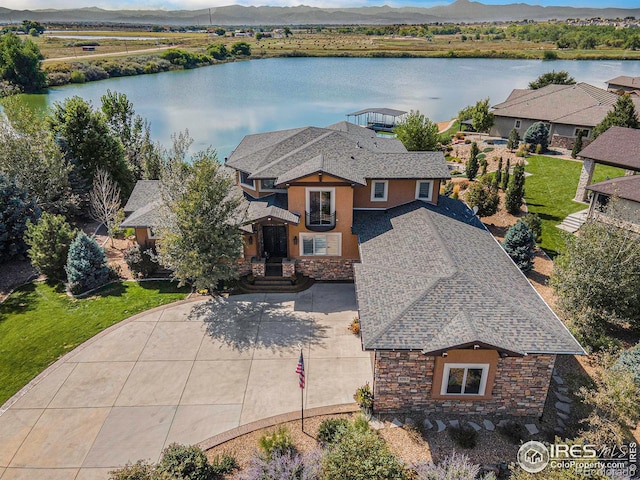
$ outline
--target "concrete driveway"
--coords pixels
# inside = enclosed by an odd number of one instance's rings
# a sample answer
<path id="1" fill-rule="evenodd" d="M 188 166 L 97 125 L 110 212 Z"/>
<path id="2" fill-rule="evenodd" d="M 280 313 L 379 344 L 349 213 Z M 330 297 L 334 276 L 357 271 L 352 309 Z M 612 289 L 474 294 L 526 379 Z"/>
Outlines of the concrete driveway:
<path id="1" fill-rule="evenodd" d="M 82 345 L 54 365 L 0 416 L 0 480 L 27 479 L 107 479 L 109 469 L 140 459 L 157 461 L 163 448 L 173 442 L 192 444 L 241 425 L 276 415 L 300 410 L 300 392 L 295 371 L 300 349 L 304 351 L 307 377 L 306 408 L 350 403 L 357 387 L 372 379 L 371 361 L 368 353 L 362 353 L 359 338 L 348 332 L 347 327 L 356 312 L 354 285 L 349 284 L 316 284 L 309 290 L 296 294 L 253 294 L 162 307 L 125 321 Z"/>

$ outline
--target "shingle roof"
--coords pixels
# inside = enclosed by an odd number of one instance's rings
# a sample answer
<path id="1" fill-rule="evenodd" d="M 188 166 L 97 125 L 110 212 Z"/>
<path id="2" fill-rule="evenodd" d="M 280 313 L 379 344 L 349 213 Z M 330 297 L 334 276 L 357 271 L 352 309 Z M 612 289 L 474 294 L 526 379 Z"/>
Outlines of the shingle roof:
<path id="1" fill-rule="evenodd" d="M 640 129 L 633 129 L 615 126 L 610 128 L 600 135 L 577 155 L 583 158 L 588 158 L 603 164 L 619 167 L 632 170 L 640 171 Z"/>
<path id="2" fill-rule="evenodd" d="M 156 198 L 156 199 L 146 204 L 132 213 L 121 223 L 121 227 L 128 228 L 134 228 L 138 227 L 143 228 L 155 226 L 159 223 L 159 212 L 161 204 L 160 200 Z"/>
<path id="3" fill-rule="evenodd" d="M 606 82 L 611 89 L 611 86 L 618 86 L 630 88 L 634 88 L 640 90 L 640 77 L 623 76 L 619 76 Z"/>
<path id="4" fill-rule="evenodd" d="M 580 83 L 573 85 L 551 85 L 535 90 L 514 90 L 505 102 L 495 105 L 493 113 L 498 116 L 529 119 L 557 123 L 592 127 L 598 124 L 606 115 L 618 98 L 616 94 L 585 83 Z"/>
<path id="5" fill-rule="evenodd" d="M 145 206 L 159 198 L 160 184 L 159 180 L 138 180 L 124 208 L 125 215 L 131 213 Z"/>
<path id="6" fill-rule="evenodd" d="M 586 189 L 593 191 L 640 203 L 640 175 L 635 175 L 629 176 L 615 178 L 587 186 Z"/>
<path id="7" fill-rule="evenodd" d="M 377 114 L 390 116 L 394 116 L 394 117 L 403 115 L 408 112 L 400 110 L 395 109 L 385 108 L 368 108 L 351 113 L 347 114 L 347 116 L 357 116 L 362 115 L 368 113 L 373 113 Z"/>
<path id="8" fill-rule="evenodd" d="M 294 214 L 285 209 L 272 205 L 267 202 L 257 201 L 250 201 L 248 207 L 246 221 L 249 222 L 254 222 L 261 219 L 270 217 L 294 224 L 298 224 L 300 219 L 299 215 Z"/>
<path id="9" fill-rule="evenodd" d="M 439 205 L 435 206 L 418 201 L 383 212 L 354 211 L 354 231 L 358 235 L 362 262 L 354 265 L 363 344 L 366 349 L 414 349 L 429 353 L 471 344 L 489 345 L 509 353 L 558 353 L 575 354 L 584 353 L 580 346 L 486 229 L 463 203 L 441 196 Z"/>
<path id="10" fill-rule="evenodd" d="M 386 139 L 377 137 L 373 131 L 345 122 L 341 122 L 326 128 L 308 127 L 301 129 L 265 134 L 258 139 L 253 136 L 247 136 L 227 161 L 227 166 L 249 173 L 252 179 L 276 178 L 276 184 L 283 184 L 304 176 L 321 171 L 364 186 L 367 178 L 449 178 L 449 172 L 441 152 L 407 152 L 401 142 L 396 139 Z"/>

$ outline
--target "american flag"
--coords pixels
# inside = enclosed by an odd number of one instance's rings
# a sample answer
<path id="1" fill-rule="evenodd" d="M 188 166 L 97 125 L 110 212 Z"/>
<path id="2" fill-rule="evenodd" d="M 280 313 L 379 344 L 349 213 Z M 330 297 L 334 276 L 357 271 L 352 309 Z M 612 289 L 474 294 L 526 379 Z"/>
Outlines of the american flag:
<path id="1" fill-rule="evenodd" d="M 298 374 L 299 378 L 299 385 L 301 389 L 305 389 L 305 373 L 303 357 L 302 351 L 301 351 L 299 359 L 296 370 L 296 374 Z"/>

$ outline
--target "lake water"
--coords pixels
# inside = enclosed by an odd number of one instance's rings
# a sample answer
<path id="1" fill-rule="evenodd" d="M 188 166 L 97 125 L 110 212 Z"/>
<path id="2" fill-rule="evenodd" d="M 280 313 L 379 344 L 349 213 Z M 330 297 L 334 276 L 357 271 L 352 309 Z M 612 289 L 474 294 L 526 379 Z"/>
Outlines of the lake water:
<path id="1" fill-rule="evenodd" d="M 435 122 L 453 118 L 460 109 L 487 96 L 493 105 L 504 101 L 513 88 L 526 88 L 529 82 L 544 72 L 566 70 L 578 81 L 605 88 L 605 82 L 619 75 L 640 76 L 640 61 L 545 61 L 486 59 L 381 59 L 359 58 L 282 58 L 231 63 L 184 71 L 112 79 L 80 85 L 52 88 L 47 95 L 30 95 L 27 99 L 30 104 L 44 108 L 67 97 L 78 95 L 98 106 L 101 97 L 108 89 L 126 94 L 133 103 L 137 112 L 151 122 L 152 137 L 168 146 L 172 133 L 187 129 L 195 140 L 193 148 L 200 149 L 210 145 L 216 149 L 221 159 L 227 156 L 246 134 L 311 125 L 321 127 L 346 119 L 347 113 L 370 107 L 385 107 L 403 110 L 419 110 Z"/>

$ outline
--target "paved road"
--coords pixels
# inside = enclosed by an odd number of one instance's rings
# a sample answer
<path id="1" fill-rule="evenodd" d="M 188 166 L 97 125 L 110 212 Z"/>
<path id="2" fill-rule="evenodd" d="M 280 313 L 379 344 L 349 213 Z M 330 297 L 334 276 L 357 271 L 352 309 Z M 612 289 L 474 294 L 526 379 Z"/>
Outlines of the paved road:
<path id="1" fill-rule="evenodd" d="M 306 408 L 349 403 L 356 388 L 372 378 L 370 355 L 361 351 L 359 339 L 346 330 L 355 313 L 355 296 L 353 284 L 316 284 L 310 290 L 296 294 L 256 294 L 185 303 L 159 308 L 125 321 L 74 350 L 51 368 L 43 378 L 16 401 L 0 417 L 0 480 L 30 479 L 67 480 L 107 479 L 109 469 L 140 459 L 157 460 L 163 448 L 173 442 L 192 444 L 241 425 L 272 416 L 297 410 L 301 401 L 295 371 L 301 345 L 305 354 L 307 379 Z"/>
<path id="2" fill-rule="evenodd" d="M 43 63 L 62 61 L 75 61 L 90 58 L 110 57 L 119 56 L 127 56 L 155 52 L 178 47 L 177 45 L 169 45 L 171 46 L 154 47 L 150 48 L 116 52 L 85 54 L 64 57 L 50 58 L 43 60 Z"/>

